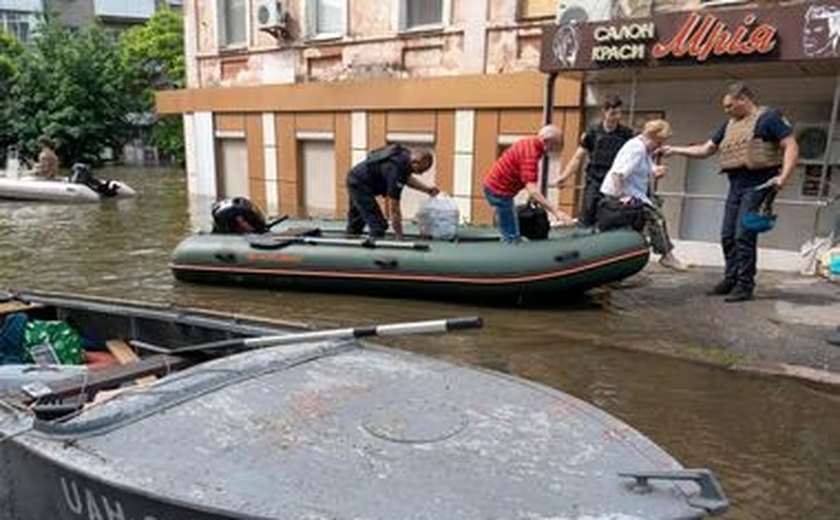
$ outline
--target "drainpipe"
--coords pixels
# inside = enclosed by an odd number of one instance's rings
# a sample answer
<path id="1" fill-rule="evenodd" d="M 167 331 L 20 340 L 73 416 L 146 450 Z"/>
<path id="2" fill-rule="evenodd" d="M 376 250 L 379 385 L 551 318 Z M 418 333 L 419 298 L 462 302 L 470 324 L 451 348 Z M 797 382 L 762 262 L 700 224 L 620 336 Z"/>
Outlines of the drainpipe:
<path id="1" fill-rule="evenodd" d="M 840 73 L 835 78 L 835 86 L 830 123 L 827 135 L 827 141 L 822 163 L 818 195 L 822 199 L 823 191 L 826 187 L 829 164 L 831 157 L 831 145 L 833 143 L 838 114 L 838 105 L 840 105 Z M 816 238 L 818 231 L 819 221 L 822 209 L 829 206 L 831 202 L 826 200 L 820 200 L 815 213 L 815 218 L 812 233 L 812 238 Z"/>
<path id="2" fill-rule="evenodd" d="M 548 125 L 552 123 L 553 118 L 554 96 L 554 89 L 558 73 L 552 72 L 547 75 L 545 87 L 543 113 L 543 125 Z M 549 167 L 550 160 L 546 154 L 541 164 L 540 190 L 543 196 L 547 196 Z"/>
<path id="3" fill-rule="evenodd" d="M 631 79 L 631 88 L 628 127 L 629 125 L 632 129 L 634 125 L 634 120 L 636 109 L 637 87 L 637 82 L 638 70 L 633 68 Z"/>

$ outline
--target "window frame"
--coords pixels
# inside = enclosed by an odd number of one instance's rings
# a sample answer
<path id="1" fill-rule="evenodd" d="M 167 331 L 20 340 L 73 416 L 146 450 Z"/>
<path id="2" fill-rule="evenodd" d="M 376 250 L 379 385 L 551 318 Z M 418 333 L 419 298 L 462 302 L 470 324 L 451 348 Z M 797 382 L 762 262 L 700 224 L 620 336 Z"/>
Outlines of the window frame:
<path id="1" fill-rule="evenodd" d="M 216 0 L 215 5 L 215 23 L 217 31 L 217 42 L 218 48 L 222 51 L 233 51 L 246 49 L 250 46 L 252 23 L 251 19 L 252 13 L 252 0 L 243 0 L 245 9 L 244 18 L 245 24 L 243 41 L 234 43 L 227 42 L 228 37 L 225 25 L 224 8 L 227 0 Z"/>
<path id="2" fill-rule="evenodd" d="M 408 8 L 407 3 L 412 0 L 394 0 L 395 4 L 394 9 L 394 17 L 393 24 L 398 34 L 407 34 L 420 32 L 437 31 L 443 30 L 451 24 L 452 0 L 441 0 L 441 17 L 440 22 L 418 25 L 409 27 L 407 17 Z"/>
<path id="3" fill-rule="evenodd" d="M 340 27 L 338 32 L 325 32 L 321 33 L 317 32 L 317 9 L 319 0 L 306 0 L 302 2 L 303 12 L 303 19 L 305 20 L 306 40 L 313 41 L 334 40 L 343 38 L 347 34 L 348 28 L 348 18 L 349 14 L 348 4 L 348 0 L 344 0 L 340 3 L 342 9 Z"/>
<path id="4" fill-rule="evenodd" d="M 31 38 L 34 29 L 37 24 L 35 20 L 32 12 L 14 10 L 12 9 L 4 9 L 0 11 L 0 29 L 1 29 L 14 37 L 23 44 L 28 44 Z M 26 31 L 25 38 L 21 37 L 19 28 L 24 25 L 26 26 Z M 12 30 L 12 17 L 14 20 L 14 30 Z"/>

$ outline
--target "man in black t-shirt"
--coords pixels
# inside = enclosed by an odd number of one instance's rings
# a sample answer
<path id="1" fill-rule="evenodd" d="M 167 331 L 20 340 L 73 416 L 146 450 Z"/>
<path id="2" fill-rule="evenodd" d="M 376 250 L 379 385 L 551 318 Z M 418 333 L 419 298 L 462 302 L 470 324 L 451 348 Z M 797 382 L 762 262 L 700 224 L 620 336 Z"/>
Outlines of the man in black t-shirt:
<path id="1" fill-rule="evenodd" d="M 567 178 L 576 174 L 580 169 L 585 159 L 588 159 L 585 170 L 585 184 L 583 192 L 582 207 L 579 220 L 584 226 L 594 226 L 596 222 L 597 208 L 602 196 L 600 188 L 604 178 L 612 165 L 614 159 L 619 150 L 634 134 L 632 129 L 620 123 L 622 102 L 618 96 L 612 95 L 606 97 L 602 107 L 602 119 L 588 128 L 581 138 L 580 143 L 572 159 L 562 173 L 557 183 L 558 187 L 562 187 Z"/>
<path id="2" fill-rule="evenodd" d="M 397 239 L 402 239 L 403 233 L 400 200 L 404 186 L 408 186 L 433 196 L 439 192 L 437 187 L 427 185 L 412 175 L 421 174 L 432 166 L 433 160 L 431 153 L 425 150 L 410 150 L 400 145 L 392 145 L 372 151 L 366 159 L 353 167 L 348 174 L 346 182 L 349 198 L 347 233 L 353 235 L 361 235 L 366 224 L 371 237 L 382 237 L 389 226 L 375 196 L 384 196 L 387 202 L 393 228 Z"/>
<path id="3" fill-rule="evenodd" d="M 723 98 L 723 108 L 730 117 L 705 143 L 691 146 L 663 146 L 663 155 L 678 154 L 693 158 L 705 158 L 719 152 L 722 172 L 729 178 L 729 186 L 721 232 L 721 243 L 725 259 L 725 276 L 709 293 L 715 295 L 727 295 L 725 301 L 738 302 L 752 299 L 757 257 L 757 231 L 744 226 L 743 215 L 752 210 L 755 188 L 768 184 L 775 190 L 781 190 L 793 173 L 799 156 L 799 150 L 790 123 L 783 118 L 779 110 L 756 105 L 754 93 L 741 82 L 729 86 Z"/>

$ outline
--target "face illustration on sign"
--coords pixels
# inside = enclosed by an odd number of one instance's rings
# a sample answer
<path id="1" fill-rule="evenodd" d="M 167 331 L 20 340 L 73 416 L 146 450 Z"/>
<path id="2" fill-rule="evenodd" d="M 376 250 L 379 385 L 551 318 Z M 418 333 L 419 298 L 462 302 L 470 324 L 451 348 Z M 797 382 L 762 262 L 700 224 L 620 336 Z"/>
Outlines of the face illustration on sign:
<path id="1" fill-rule="evenodd" d="M 832 5 L 818 5 L 809 7 L 805 14 L 805 20 L 802 43 L 805 55 L 811 57 L 823 57 L 840 56 L 840 8 Z"/>
<path id="2" fill-rule="evenodd" d="M 564 69 L 572 67 L 576 64 L 579 48 L 579 33 L 575 23 L 570 23 L 559 28 L 554 37 L 552 48 L 554 55 Z"/>

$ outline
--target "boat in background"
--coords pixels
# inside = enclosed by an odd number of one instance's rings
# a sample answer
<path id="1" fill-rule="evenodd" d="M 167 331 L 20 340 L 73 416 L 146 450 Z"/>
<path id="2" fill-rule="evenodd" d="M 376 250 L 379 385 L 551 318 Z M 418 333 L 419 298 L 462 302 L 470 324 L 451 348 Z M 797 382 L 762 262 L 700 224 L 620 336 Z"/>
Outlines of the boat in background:
<path id="1" fill-rule="evenodd" d="M 186 238 L 174 250 L 171 267 L 175 277 L 181 281 L 266 287 L 390 296 L 474 301 L 513 304 L 550 302 L 628 277 L 643 269 L 649 258 L 649 247 L 644 237 L 630 229 L 599 232 L 589 228 L 556 228 L 543 240 L 534 240 L 514 245 L 500 243 L 497 231 L 491 228 L 461 227 L 455 240 L 432 240 L 424 238 L 408 227 L 403 241 L 345 236 L 343 222 L 284 219 L 264 233 L 201 233 Z"/>
<path id="2" fill-rule="evenodd" d="M 32 175 L 18 175 L 16 170 L 8 170 L 0 173 L 5 173 L 10 176 L 0 176 L 0 199 L 79 203 L 94 203 L 109 199 L 130 198 L 136 195 L 135 190 L 125 183 L 115 180 L 101 180 L 93 177 L 88 166 L 83 164 L 75 164 L 69 178 L 59 178 L 52 180 Z"/>
<path id="3" fill-rule="evenodd" d="M 0 306 L 0 316 L 24 312 L 28 319 L 59 320 L 71 325 L 91 345 L 105 344 L 121 363 L 97 369 L 59 366 L 7 365 L 0 369 L 0 517 L 18 520 L 94 518 L 219 520 L 224 519 L 321 518 L 418 519 L 554 518 L 697 519 L 725 512 L 728 502 L 711 472 L 686 469 L 644 435 L 602 411 L 560 391 L 514 377 L 361 342 L 362 337 L 465 328 L 481 324 L 473 318 L 317 331 L 292 324 L 232 315 L 64 295 L 18 294 Z"/>

